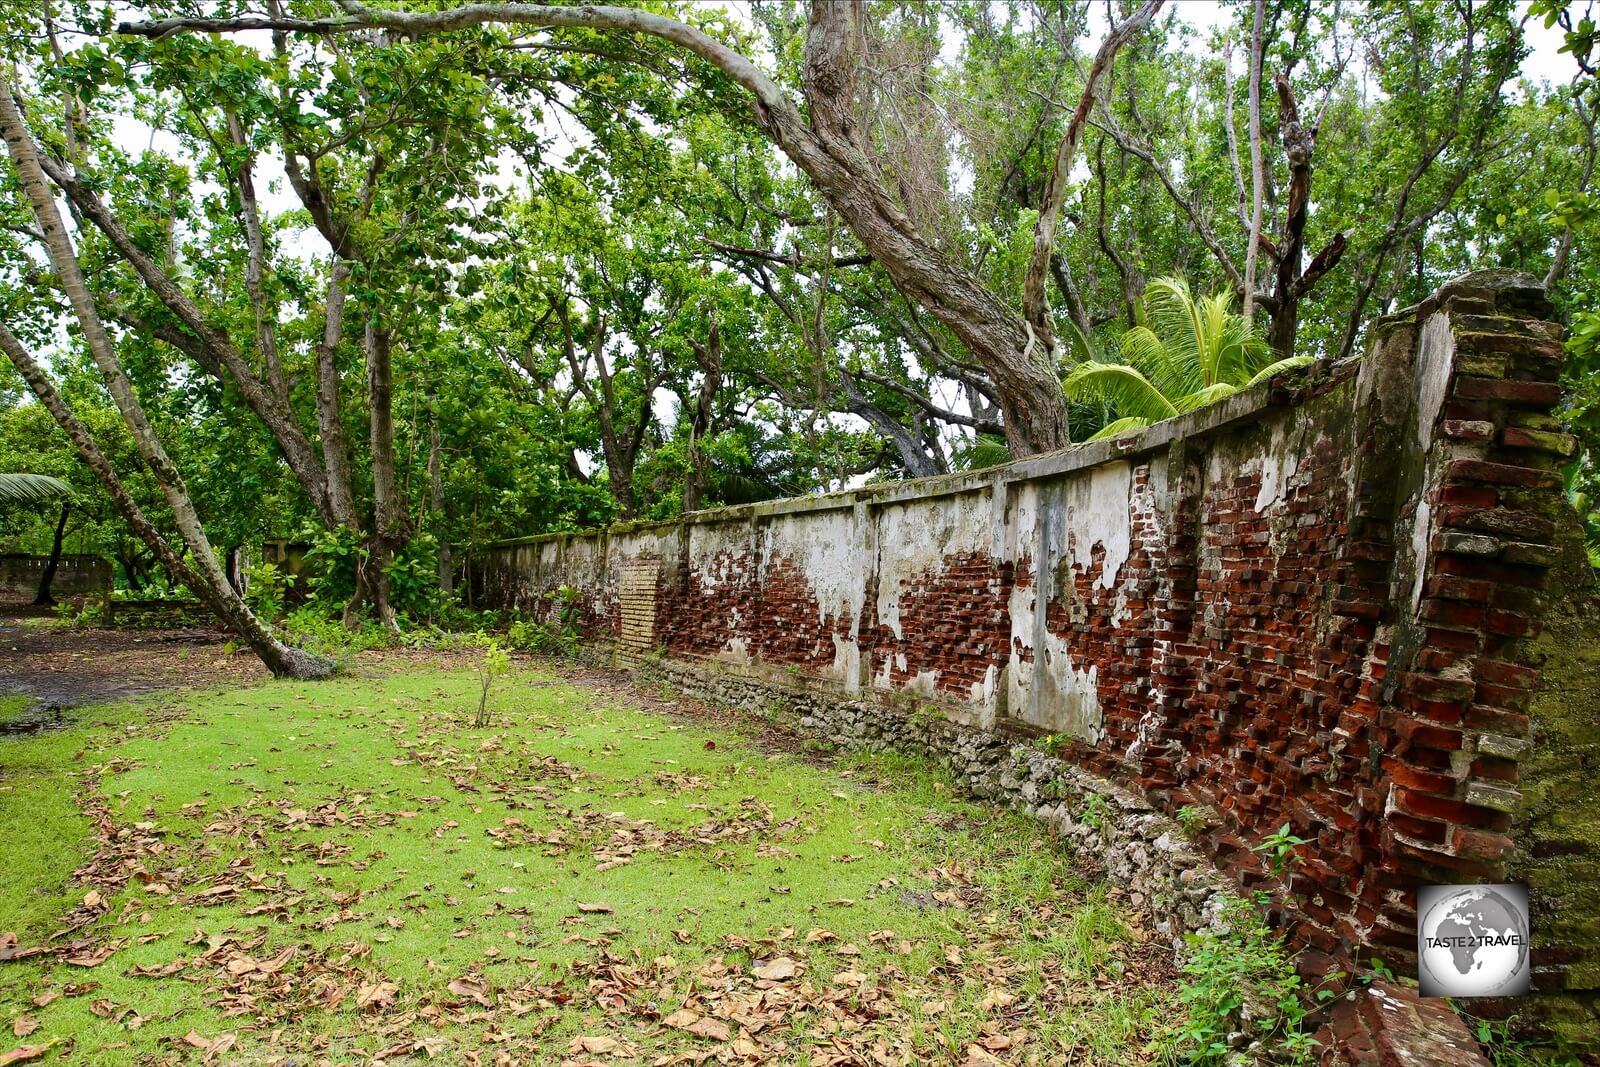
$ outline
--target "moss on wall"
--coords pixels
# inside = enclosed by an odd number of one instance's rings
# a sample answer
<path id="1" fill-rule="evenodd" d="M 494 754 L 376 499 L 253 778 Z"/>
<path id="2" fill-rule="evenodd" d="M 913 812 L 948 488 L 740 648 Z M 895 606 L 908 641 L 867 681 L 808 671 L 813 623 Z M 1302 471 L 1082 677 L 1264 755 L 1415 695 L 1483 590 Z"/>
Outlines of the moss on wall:
<path id="1" fill-rule="evenodd" d="M 1506 1006 L 1564 1042 L 1600 1052 L 1600 601 L 1592 587 L 1592 575 L 1574 577 L 1560 574 L 1564 599 L 1545 617 L 1545 629 L 1533 647 L 1533 661 L 1541 665 L 1541 688 L 1532 705 L 1533 743 L 1520 765 L 1524 805 L 1516 834 L 1520 857 L 1510 873 L 1530 887 L 1534 944 L 1544 948 L 1551 964 L 1567 963 L 1566 996 L 1533 996 Z M 1580 587 L 1586 576 L 1590 589 Z"/>

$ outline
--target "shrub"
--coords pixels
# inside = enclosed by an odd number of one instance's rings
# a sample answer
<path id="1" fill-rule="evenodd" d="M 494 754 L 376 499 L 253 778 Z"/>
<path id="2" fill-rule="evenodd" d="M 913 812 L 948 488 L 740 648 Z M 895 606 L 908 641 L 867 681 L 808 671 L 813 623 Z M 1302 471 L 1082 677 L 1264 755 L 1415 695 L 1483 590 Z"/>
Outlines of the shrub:
<path id="1" fill-rule="evenodd" d="M 1304 1000 L 1306 992 L 1294 966 L 1294 954 L 1286 950 L 1282 938 L 1267 926 L 1257 905 L 1239 898 L 1228 898 L 1221 914 L 1223 929 L 1187 935 L 1188 952 L 1182 968 L 1186 979 L 1178 991 L 1188 1015 L 1175 1031 L 1177 1051 L 1186 1063 L 1202 1067 L 1224 1064 L 1240 1044 L 1256 1041 L 1274 1060 L 1298 1065 L 1312 1063 L 1318 1042 L 1302 1029 L 1309 1009 Z M 1331 988 L 1317 991 L 1318 1000 L 1333 996 Z"/>

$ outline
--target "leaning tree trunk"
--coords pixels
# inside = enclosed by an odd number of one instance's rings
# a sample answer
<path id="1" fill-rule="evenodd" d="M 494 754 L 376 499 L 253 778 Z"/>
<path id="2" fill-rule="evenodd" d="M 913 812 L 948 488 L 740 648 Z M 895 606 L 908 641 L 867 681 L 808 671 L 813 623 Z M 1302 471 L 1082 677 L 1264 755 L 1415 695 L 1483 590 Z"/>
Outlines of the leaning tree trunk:
<path id="1" fill-rule="evenodd" d="M 222 583 L 223 592 L 192 567 L 142 513 L 98 445 L 68 407 L 35 359 L 1 321 L 0 345 L 43 406 L 71 440 L 77 452 L 96 477 L 134 534 L 150 548 L 169 574 L 195 592 L 205 605 L 233 628 L 275 676 L 302 679 L 325 678 L 333 673 L 333 663 L 282 642 Z M 123 560 L 131 585 L 136 571 Z"/>
<path id="2" fill-rule="evenodd" d="M 51 587 L 57 571 L 63 548 L 64 536 L 70 512 L 70 503 L 63 503 L 59 519 L 54 532 L 51 551 L 41 578 L 33 604 L 37 606 L 53 606 L 56 602 L 51 593 Z"/>
<path id="3" fill-rule="evenodd" d="M 25 194 L 30 202 L 60 287 L 72 304 L 90 352 L 138 450 L 160 486 L 195 564 L 188 567 L 140 515 L 141 523 L 156 539 L 141 536 L 162 558 L 164 563 L 204 600 L 277 675 L 301 678 L 326 677 L 332 673 L 333 663 L 282 643 L 230 587 L 178 472 L 153 431 L 112 346 L 87 285 L 37 155 L 8 83 L 0 78 L 0 127 Z M 3 346 L 42 403 L 54 390 L 36 363 L 8 330 Z M 74 441 L 86 462 L 100 452 L 58 395 L 52 415 Z M 101 484 L 121 486 L 108 462 L 99 454 Z"/>

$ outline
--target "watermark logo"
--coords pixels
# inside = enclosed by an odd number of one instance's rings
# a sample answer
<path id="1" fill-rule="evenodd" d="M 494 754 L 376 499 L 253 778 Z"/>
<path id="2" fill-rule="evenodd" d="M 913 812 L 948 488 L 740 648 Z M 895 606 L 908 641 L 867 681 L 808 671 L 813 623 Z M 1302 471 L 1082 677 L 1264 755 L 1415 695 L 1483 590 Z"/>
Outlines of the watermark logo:
<path id="1" fill-rule="evenodd" d="M 1517 885 L 1421 886 L 1418 896 L 1418 961 L 1420 993 L 1425 996 L 1515 996 L 1528 992 L 1530 981 L 1528 898 L 1526 887 Z"/>

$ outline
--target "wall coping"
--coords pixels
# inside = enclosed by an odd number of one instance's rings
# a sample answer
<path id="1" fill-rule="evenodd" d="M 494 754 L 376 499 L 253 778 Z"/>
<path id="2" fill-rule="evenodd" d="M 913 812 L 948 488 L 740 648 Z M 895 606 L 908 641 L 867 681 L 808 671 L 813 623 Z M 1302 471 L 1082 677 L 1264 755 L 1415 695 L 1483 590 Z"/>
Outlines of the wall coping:
<path id="1" fill-rule="evenodd" d="M 1016 483 L 1069 474 L 1126 459 L 1137 458 L 1165 450 L 1175 441 L 1200 439 L 1258 419 L 1267 412 L 1292 407 L 1311 396 L 1354 378 L 1362 357 L 1353 357 L 1337 362 L 1319 361 L 1308 367 L 1283 374 L 1200 409 L 1158 422 L 1140 431 L 1105 440 L 1092 441 L 982 469 L 914 479 L 892 481 L 826 494 L 795 497 L 690 512 L 671 519 L 616 523 L 606 527 L 546 533 L 482 543 L 479 549 L 512 548 L 600 535 L 615 537 L 669 530 L 676 527 L 754 521 L 765 517 L 852 509 L 857 506 L 886 507 L 909 501 L 964 494 Z"/>

